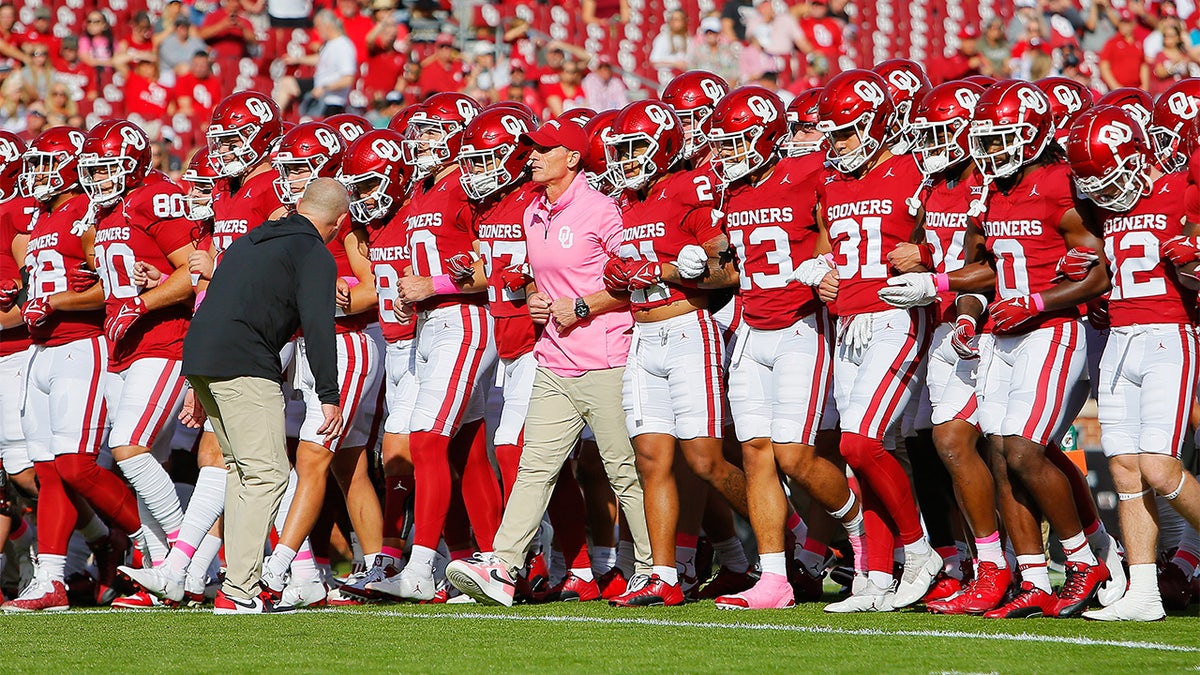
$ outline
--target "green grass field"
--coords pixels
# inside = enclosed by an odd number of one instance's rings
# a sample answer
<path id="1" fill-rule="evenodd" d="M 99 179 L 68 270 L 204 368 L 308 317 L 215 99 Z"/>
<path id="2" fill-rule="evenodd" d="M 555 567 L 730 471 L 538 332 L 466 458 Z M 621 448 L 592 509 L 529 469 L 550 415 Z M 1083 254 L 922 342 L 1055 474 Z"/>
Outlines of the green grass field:
<path id="1" fill-rule="evenodd" d="M 788 610 L 724 613 L 709 603 L 631 611 L 592 603 L 518 607 L 511 610 L 465 606 L 384 606 L 308 611 L 282 616 L 217 617 L 204 610 L 127 612 L 84 610 L 63 614 L 2 616 L 5 647 L 0 672 L 382 672 L 681 672 L 752 673 L 788 671 L 802 673 L 1168 673 L 1200 670 L 1200 617 L 1175 615 L 1155 624 L 1099 624 L 1077 620 L 1036 619 L 1004 622 L 965 617 L 937 617 L 914 611 L 877 615 L 828 616 L 815 603 Z"/>

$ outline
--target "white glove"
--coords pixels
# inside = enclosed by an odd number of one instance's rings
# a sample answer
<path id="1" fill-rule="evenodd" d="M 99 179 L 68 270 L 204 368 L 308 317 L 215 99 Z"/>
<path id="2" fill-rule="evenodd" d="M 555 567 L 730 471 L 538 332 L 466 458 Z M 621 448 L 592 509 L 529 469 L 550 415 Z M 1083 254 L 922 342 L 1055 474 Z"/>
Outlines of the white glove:
<path id="1" fill-rule="evenodd" d="M 857 361 L 865 352 L 870 343 L 872 335 L 872 318 L 870 314 L 859 314 L 848 320 L 843 319 L 842 332 L 842 342 Z"/>
<path id="2" fill-rule="evenodd" d="M 819 286 L 824 278 L 833 268 L 825 256 L 820 256 L 802 262 L 796 267 L 791 276 L 791 280 L 798 282 L 811 287 L 815 287 Z"/>
<path id="3" fill-rule="evenodd" d="M 937 299 L 937 292 L 933 273 L 907 273 L 899 276 L 888 278 L 887 286 L 877 291 L 880 299 L 895 307 L 903 309 L 909 309 L 913 307 L 928 305 Z"/>
<path id="4" fill-rule="evenodd" d="M 676 258 L 675 263 L 681 277 L 685 279 L 695 279 L 703 276 L 708 267 L 709 256 L 704 248 L 695 244 L 690 244 L 683 247 Z"/>

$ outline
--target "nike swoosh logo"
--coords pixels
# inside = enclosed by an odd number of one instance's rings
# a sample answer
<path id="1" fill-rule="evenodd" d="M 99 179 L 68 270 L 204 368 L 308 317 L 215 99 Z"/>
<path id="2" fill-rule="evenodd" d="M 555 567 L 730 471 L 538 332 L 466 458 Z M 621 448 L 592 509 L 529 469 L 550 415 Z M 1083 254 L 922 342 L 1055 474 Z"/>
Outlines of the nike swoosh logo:
<path id="1" fill-rule="evenodd" d="M 489 570 L 489 575 L 491 579 L 502 584 L 506 585 L 515 589 L 515 585 L 513 582 L 503 578 L 496 569 Z"/>
<path id="2" fill-rule="evenodd" d="M 225 599 L 234 604 L 240 607 L 248 609 L 256 609 L 257 606 L 254 600 L 249 600 L 243 601 L 233 597 L 226 595 Z"/>

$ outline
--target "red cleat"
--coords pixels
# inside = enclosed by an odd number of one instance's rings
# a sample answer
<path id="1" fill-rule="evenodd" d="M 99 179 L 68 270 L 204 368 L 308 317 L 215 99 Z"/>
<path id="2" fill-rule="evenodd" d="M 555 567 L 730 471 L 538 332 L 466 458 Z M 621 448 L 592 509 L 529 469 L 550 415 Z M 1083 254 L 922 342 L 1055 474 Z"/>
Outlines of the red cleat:
<path id="1" fill-rule="evenodd" d="M 18 613 L 40 611 L 64 611 L 70 609 L 65 583 L 58 581 L 48 581 L 34 580 L 18 597 L 3 604 L 0 608 L 6 613 Z"/>
<path id="2" fill-rule="evenodd" d="M 596 579 L 596 582 L 601 592 L 601 598 L 605 600 L 610 600 L 624 594 L 627 589 L 627 580 L 623 572 L 618 567 L 614 567 L 607 572 Z"/>
<path id="3" fill-rule="evenodd" d="M 955 596 L 938 601 L 927 602 L 927 608 L 930 612 L 938 614 L 982 614 L 1000 606 L 1012 580 L 1011 571 L 1007 568 L 1000 569 L 992 562 L 980 562 L 978 576 L 970 582 Z"/>
<path id="4" fill-rule="evenodd" d="M 1055 609 L 1057 605 L 1057 600 L 1056 596 L 1046 592 L 1028 582 L 1022 582 L 1020 589 L 1014 598 L 1006 604 L 985 613 L 985 618 L 1030 618 L 1046 616 L 1055 616 Z"/>
<path id="5" fill-rule="evenodd" d="M 161 600 L 144 590 L 140 590 L 134 594 L 118 598 L 112 601 L 111 606 L 114 609 L 161 609 L 167 607 Z"/>
<path id="6" fill-rule="evenodd" d="M 933 583 L 921 600 L 921 603 L 926 604 L 936 601 L 948 599 L 963 590 L 963 585 L 962 581 L 949 576 L 943 572 L 939 572 L 935 578 Z"/>
<path id="7" fill-rule="evenodd" d="M 612 606 L 623 607 L 673 606 L 682 605 L 686 602 L 679 584 L 668 584 L 655 574 L 650 576 L 649 580 L 646 584 L 635 590 L 630 591 L 609 601 Z"/>
<path id="8" fill-rule="evenodd" d="M 535 596 L 535 602 L 543 603 L 552 602 L 587 602 L 601 599 L 601 591 L 595 580 L 585 581 L 569 572 L 560 583 Z"/>
<path id="9" fill-rule="evenodd" d="M 1101 584 L 1109 580 L 1111 574 L 1103 561 L 1091 566 L 1069 561 L 1066 564 L 1066 579 L 1057 594 L 1057 602 L 1053 616 L 1060 618 L 1069 618 L 1079 615 L 1095 596 Z"/>
<path id="10" fill-rule="evenodd" d="M 516 581 L 516 597 L 526 601 L 534 601 L 541 594 L 548 592 L 549 588 L 549 574 L 544 555 L 540 553 L 531 558 L 527 565 L 526 573 L 518 575 Z"/>
<path id="11" fill-rule="evenodd" d="M 715 599 L 721 596 L 738 594 L 748 590 L 755 585 L 758 579 L 748 571 L 739 573 L 732 571 L 725 567 L 721 567 L 715 577 L 701 589 L 696 594 L 697 599 Z"/>

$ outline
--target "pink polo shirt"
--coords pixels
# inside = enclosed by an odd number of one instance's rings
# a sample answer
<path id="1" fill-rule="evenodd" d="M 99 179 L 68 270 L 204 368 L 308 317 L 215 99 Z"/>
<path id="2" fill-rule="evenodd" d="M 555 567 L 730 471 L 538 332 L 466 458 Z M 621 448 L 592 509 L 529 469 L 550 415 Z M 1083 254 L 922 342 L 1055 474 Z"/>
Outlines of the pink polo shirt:
<path id="1" fill-rule="evenodd" d="M 619 209 L 611 198 L 589 187 L 585 176 L 580 173 L 557 202 L 551 205 L 540 188 L 523 216 L 528 258 L 538 290 L 554 299 L 583 297 L 604 290 L 603 271 L 609 257 L 617 254 L 623 231 Z M 600 313 L 576 325 L 563 336 L 552 320 L 535 343 L 534 353 L 539 365 L 563 377 L 576 377 L 589 371 L 609 369 L 626 365 L 633 319 L 628 310 Z"/>

